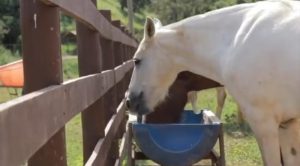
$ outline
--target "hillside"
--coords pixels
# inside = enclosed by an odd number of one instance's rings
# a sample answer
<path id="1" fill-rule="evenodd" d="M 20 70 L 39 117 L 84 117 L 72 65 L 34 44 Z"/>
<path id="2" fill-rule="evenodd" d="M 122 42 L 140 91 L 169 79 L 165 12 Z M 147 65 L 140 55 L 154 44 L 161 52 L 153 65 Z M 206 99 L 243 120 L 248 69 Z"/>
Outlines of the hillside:
<path id="1" fill-rule="evenodd" d="M 120 6 L 119 0 L 98 0 L 97 7 L 98 9 L 102 9 L 111 10 L 112 18 L 112 20 L 120 20 L 123 25 L 127 26 L 128 24 L 128 16 L 126 7 L 124 12 L 121 8 L 121 4 Z M 139 13 L 136 12 L 135 14 L 134 21 L 135 35 L 140 39 L 142 35 L 144 22 L 146 15 L 153 16 L 155 16 L 144 9 L 141 9 Z M 62 32 L 67 31 L 75 31 L 76 27 L 75 26 L 75 20 L 69 17 L 63 16 L 61 20 L 61 30 Z"/>
<path id="2" fill-rule="evenodd" d="M 98 9 L 102 9 L 111 10 L 112 18 L 112 20 L 120 20 L 123 25 L 127 26 L 128 24 L 128 19 L 127 10 L 125 7 L 125 11 L 122 10 L 120 5 L 119 0 L 98 0 L 97 7 Z M 154 16 L 154 15 L 150 13 L 146 9 L 142 9 L 138 12 L 140 13 L 135 12 L 134 22 L 134 26 L 135 32 L 134 34 L 136 38 L 140 40 L 142 38 L 143 32 L 143 28 L 144 22 L 146 15 L 149 16 Z M 76 27 L 75 20 L 72 18 L 68 16 L 64 15 L 62 15 L 61 20 L 61 33 L 63 34 L 67 34 L 70 32 L 76 31 Z M 62 54 L 65 55 L 72 55 L 76 54 L 76 43 L 72 42 L 63 42 L 62 45 Z"/>
<path id="3" fill-rule="evenodd" d="M 122 10 L 120 5 L 119 0 L 98 0 L 97 7 L 98 9 L 102 9 L 111 10 L 112 18 L 112 20 L 120 20 L 122 24 L 127 26 L 128 25 L 128 21 L 127 10 L 125 7 L 125 11 Z M 142 35 L 144 22 L 146 15 L 153 16 L 155 16 L 144 9 L 140 9 L 142 10 L 138 13 L 135 13 L 134 25 L 136 37 L 137 36 L 139 39 Z M 62 16 L 61 25 L 62 25 L 61 29 L 62 33 L 64 31 L 75 31 L 76 27 L 75 26 L 75 22 L 73 19 L 64 16 L 63 18 Z"/>
<path id="4" fill-rule="evenodd" d="M 121 8 L 120 4 L 118 0 L 98 0 L 98 8 L 101 9 L 106 9 L 111 10 L 112 14 L 112 19 L 115 20 L 120 20 L 123 24 L 127 26 L 128 24 L 128 19 L 127 12 L 123 12 L 121 9 Z M 148 11 L 144 9 L 139 13 L 135 13 L 134 24 L 135 32 L 137 37 L 140 38 L 141 38 L 143 30 L 144 21 L 146 16 L 156 16 L 152 13 L 149 13 Z"/>

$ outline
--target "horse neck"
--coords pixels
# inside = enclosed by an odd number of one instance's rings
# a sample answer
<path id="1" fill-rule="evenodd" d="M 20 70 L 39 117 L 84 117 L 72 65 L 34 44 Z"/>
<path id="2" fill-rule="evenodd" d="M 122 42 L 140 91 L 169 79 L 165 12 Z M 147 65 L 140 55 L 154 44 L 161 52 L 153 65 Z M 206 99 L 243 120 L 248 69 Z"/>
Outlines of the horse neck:
<path id="1" fill-rule="evenodd" d="M 177 63 L 182 66 L 182 70 L 186 70 L 200 75 L 216 81 L 222 84 L 223 83 L 222 72 L 228 56 L 229 51 L 239 28 L 241 24 L 245 10 L 241 10 L 248 6 L 243 7 L 241 6 L 229 8 L 225 10 L 218 10 L 217 12 L 204 15 L 195 16 L 182 21 L 174 25 L 171 25 L 170 28 L 174 29 L 178 33 L 172 41 L 175 41 L 174 45 L 177 45 L 176 52 L 178 56 L 174 57 Z M 178 45 L 178 41 L 182 43 Z"/>

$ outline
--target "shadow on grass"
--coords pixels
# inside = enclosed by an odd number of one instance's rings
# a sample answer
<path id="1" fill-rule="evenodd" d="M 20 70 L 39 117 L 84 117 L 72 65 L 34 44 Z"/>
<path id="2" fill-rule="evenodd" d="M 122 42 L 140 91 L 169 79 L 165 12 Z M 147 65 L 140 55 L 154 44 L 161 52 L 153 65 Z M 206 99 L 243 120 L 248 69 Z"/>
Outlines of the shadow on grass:
<path id="1" fill-rule="evenodd" d="M 253 136 L 253 133 L 249 125 L 245 122 L 244 122 L 241 124 L 240 125 L 237 121 L 237 116 L 234 114 L 227 114 L 225 115 L 224 132 L 231 136 L 235 138 L 241 138 L 249 136 Z"/>

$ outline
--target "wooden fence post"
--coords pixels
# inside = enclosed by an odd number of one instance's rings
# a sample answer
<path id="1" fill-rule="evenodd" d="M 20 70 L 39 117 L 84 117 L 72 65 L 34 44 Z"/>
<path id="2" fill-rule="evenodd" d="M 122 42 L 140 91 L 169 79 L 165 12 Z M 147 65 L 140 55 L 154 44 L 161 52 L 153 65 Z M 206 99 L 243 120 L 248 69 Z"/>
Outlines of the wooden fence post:
<path id="1" fill-rule="evenodd" d="M 133 8 L 133 4 L 132 0 L 127 0 L 128 17 L 129 20 L 128 21 L 129 28 L 132 34 L 134 34 L 134 29 L 133 25 L 134 15 Z"/>
<path id="2" fill-rule="evenodd" d="M 29 93 L 44 88 L 48 86 L 62 83 L 62 60 L 60 52 L 60 31 L 59 8 L 47 6 L 40 1 L 21 0 L 20 2 L 21 14 L 21 25 L 23 54 L 24 72 L 25 79 L 24 93 Z M 28 161 L 28 166 L 54 166 L 52 165 L 61 166 L 67 166 L 65 139 L 65 130 L 64 127 L 47 141 L 45 139 L 45 145 L 38 150 Z"/>
<path id="3" fill-rule="evenodd" d="M 107 39 L 100 36 L 100 40 L 103 54 L 103 70 L 109 70 L 114 69 L 115 65 L 114 58 L 114 53 L 113 43 L 112 41 Z M 116 89 L 114 86 L 110 91 L 105 94 L 104 99 L 104 106 L 106 114 L 107 122 L 108 122 L 111 117 L 115 112 L 117 108 L 118 105 L 116 97 L 117 93 Z M 100 12 L 110 23 L 111 21 L 111 15 L 110 10 L 101 10 Z"/>
<path id="4" fill-rule="evenodd" d="M 123 63 L 122 56 L 122 43 L 118 42 L 114 42 L 114 49 L 115 65 L 117 66 L 122 64 Z M 119 20 L 116 20 L 112 21 L 112 23 L 115 27 L 120 29 L 121 25 L 121 22 Z"/>
<path id="5" fill-rule="evenodd" d="M 115 66 L 121 65 L 123 62 L 123 54 L 122 43 L 118 42 L 114 42 L 114 52 L 115 62 Z M 120 103 L 124 96 L 122 82 L 121 80 L 120 82 L 118 82 L 116 86 L 117 88 L 117 103 Z M 117 21 L 112 21 L 112 24 L 118 28 L 120 28 L 121 24 L 119 20 L 115 20 Z"/>
<path id="6" fill-rule="evenodd" d="M 85 25 L 79 22 L 76 23 L 77 31 L 78 58 L 79 68 L 79 72 L 80 76 L 82 76 L 102 72 L 102 53 L 100 45 L 99 34 L 98 32 L 90 29 Z M 83 155 L 84 163 L 86 163 L 93 151 L 99 139 L 104 137 L 104 130 L 106 125 L 105 120 L 105 113 L 103 107 L 103 102 L 102 97 L 84 111 L 83 110 L 82 117 L 83 143 Z M 96 0 L 91 1 L 96 5 Z"/>
<path id="7" fill-rule="evenodd" d="M 129 58 L 132 59 L 134 55 L 137 48 L 130 46 L 129 49 L 129 55 L 130 53 Z M 129 78 L 129 82 L 130 84 L 131 74 L 132 76 L 133 69 L 132 69 L 127 73 L 130 73 L 129 77 L 128 80 Z"/>
<path id="8" fill-rule="evenodd" d="M 131 47 L 127 45 L 126 48 L 125 52 L 126 50 L 126 61 L 130 60 L 132 55 L 130 50 L 131 48 Z M 128 71 L 125 78 L 126 82 L 126 91 L 128 88 L 128 86 L 130 82 L 131 74 L 133 74 L 129 71 Z M 131 38 L 134 38 L 130 35 L 132 34 L 128 31 L 126 31 L 127 35 Z"/>
<path id="9" fill-rule="evenodd" d="M 127 45 L 123 44 L 121 44 L 121 48 L 122 52 L 121 57 L 122 55 L 122 63 L 126 61 L 127 61 L 127 56 L 126 49 Z M 121 80 L 122 88 L 121 92 L 123 95 L 124 98 L 124 93 L 126 92 L 127 88 L 126 77 L 125 77 Z M 120 28 L 122 32 L 126 34 L 126 28 L 123 24 Z"/>
<path id="10" fill-rule="evenodd" d="M 109 70 L 114 69 L 115 65 L 114 48 L 113 42 L 112 41 L 100 36 L 101 45 L 103 54 L 103 70 Z M 116 110 L 119 103 L 117 103 L 117 89 L 115 85 L 112 89 L 111 89 L 104 95 L 103 100 L 103 105 L 105 109 L 106 122 L 108 122 L 114 113 L 116 113 Z M 114 143 L 113 144 L 108 156 L 109 158 L 106 159 L 106 161 L 102 161 L 103 165 L 114 165 L 114 163 L 118 157 L 118 144 L 117 140 L 112 142 Z M 100 12 L 110 23 L 111 21 L 111 14 L 109 10 L 101 10 Z"/>

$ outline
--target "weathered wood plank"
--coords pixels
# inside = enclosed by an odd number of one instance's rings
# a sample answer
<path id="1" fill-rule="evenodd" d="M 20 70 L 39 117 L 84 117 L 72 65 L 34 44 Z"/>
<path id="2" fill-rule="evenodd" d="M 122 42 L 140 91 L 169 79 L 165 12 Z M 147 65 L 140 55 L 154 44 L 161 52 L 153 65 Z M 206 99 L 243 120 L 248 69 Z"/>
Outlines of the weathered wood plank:
<path id="1" fill-rule="evenodd" d="M 88 161 L 85 165 L 86 166 L 106 166 L 107 159 L 110 157 L 108 155 L 112 147 L 113 143 L 113 141 L 115 141 L 118 131 L 122 122 L 126 116 L 125 111 L 126 111 L 124 101 L 122 101 L 119 106 L 118 106 L 116 115 L 112 118 L 110 124 L 109 122 L 107 128 L 109 128 L 104 139 L 99 140 L 99 141 L 92 155 Z"/>
<path id="2" fill-rule="evenodd" d="M 112 69 L 115 67 L 115 63 L 114 61 L 115 57 L 114 56 L 114 52 L 113 41 L 106 39 L 100 36 L 100 41 L 102 53 L 102 66 L 103 70 L 107 70 Z M 103 98 L 103 106 L 105 109 L 105 116 L 107 121 L 104 123 L 107 124 L 107 123 L 111 117 L 115 112 L 119 103 L 117 103 L 117 90 L 115 85 Z M 101 14 L 110 22 L 111 22 L 111 14 L 110 10 L 100 10 Z"/>
<path id="3" fill-rule="evenodd" d="M 127 139 L 128 135 L 128 131 L 126 131 L 123 135 L 121 141 L 119 150 L 120 158 L 119 156 L 119 161 L 122 161 L 118 163 L 122 163 L 123 159 L 124 160 L 126 156 L 126 150 L 125 152 L 126 144 L 125 143 Z"/>
<path id="4" fill-rule="evenodd" d="M 120 147 L 120 154 L 118 166 L 122 166 L 122 165 L 126 158 L 126 165 L 130 166 L 133 165 L 132 162 L 132 124 L 130 123 L 128 123 L 127 131 L 125 133 L 122 139 Z"/>
<path id="5" fill-rule="evenodd" d="M 40 0 L 47 4 L 51 3 L 49 4 L 55 5 L 59 7 L 68 14 L 74 17 L 80 21 L 87 25 L 93 29 L 96 30 L 104 37 L 111 40 L 135 47 L 137 47 L 137 42 L 133 39 L 128 36 L 119 29 L 114 26 L 112 26 L 110 22 L 101 14 L 98 11 L 91 1 L 73 0 Z"/>
<path id="6" fill-rule="evenodd" d="M 86 163 L 85 166 L 90 166 L 94 165 L 94 161 L 95 161 L 99 153 L 100 147 L 102 146 L 104 138 L 100 139 L 95 147 L 95 148 L 92 154 L 89 159 Z"/>
<path id="7" fill-rule="evenodd" d="M 22 92 L 26 94 L 52 85 L 57 85 L 63 83 L 62 62 L 60 47 L 61 43 L 60 32 L 60 13 L 59 8 L 48 6 L 39 1 L 30 1 L 26 0 L 24 1 L 20 1 L 22 40 L 22 52 L 24 71 L 24 88 Z M 66 152 L 65 131 L 64 126 L 60 126 L 63 127 L 49 139 L 41 148 L 32 155 L 28 161 L 28 166 L 41 166 L 39 165 L 48 166 L 67 166 Z M 11 140 L 20 139 L 12 137 Z M 36 115 L 30 115 L 34 117 Z M 19 123 L 17 120 L 15 123 Z M 19 130 L 23 130 L 21 127 Z M 17 155 L 18 153 L 12 155 Z"/>
<path id="8" fill-rule="evenodd" d="M 131 60 L 130 60 L 126 62 L 126 66 L 127 70 L 128 71 L 132 70 L 134 66 L 134 62 Z"/>
<path id="9" fill-rule="evenodd" d="M 103 54 L 99 37 L 99 33 L 95 30 L 91 29 L 81 22 L 77 21 L 76 20 L 77 42 L 79 75 L 82 76 L 98 73 L 103 70 L 102 66 L 103 62 Z M 103 97 L 96 101 L 90 106 L 83 111 L 81 116 L 82 124 L 83 151 L 83 162 L 85 163 L 88 159 L 92 153 L 99 139 L 104 137 L 104 129 L 106 122 L 105 111 L 103 101 Z M 97 0 L 87 0 L 84 2 L 92 2 L 93 6 L 97 6 Z"/>
<path id="10" fill-rule="evenodd" d="M 100 74 L 91 75 L 67 82 L 62 85 L 54 86 L 34 92 L 16 99 L 0 105 L 0 165 L 20 165 L 25 161 L 45 143 L 56 132 L 68 121 L 77 114 L 86 108 L 108 91 L 114 84 L 114 71 L 107 71 Z"/>
<path id="11" fill-rule="evenodd" d="M 125 65 L 120 65 L 114 68 L 115 71 L 115 75 L 116 81 L 117 82 L 121 81 L 125 74 L 124 75 L 125 67 L 127 65 L 123 64 Z"/>
<path id="12" fill-rule="evenodd" d="M 68 81 L 60 85 L 53 86 L 31 93 L 10 101 L 6 103 L 0 104 L 0 165 L 20 165 L 25 161 L 35 152 L 56 132 L 68 121 L 77 114 L 85 109 L 101 97 L 111 88 L 117 83 L 114 70 L 108 70 L 101 73 L 91 75 Z M 132 62 L 125 63 L 123 68 L 131 69 L 129 64 Z"/>
<path id="13" fill-rule="evenodd" d="M 129 61 L 123 63 L 123 64 L 116 67 L 115 67 L 114 71 L 115 69 L 115 74 L 116 82 L 118 82 L 122 80 L 125 76 L 128 71 L 131 70 L 132 66 L 133 68 L 133 63 L 130 59 Z"/>

